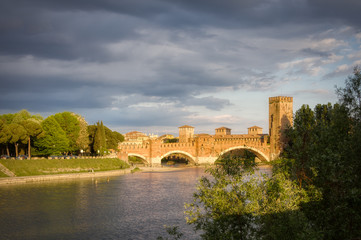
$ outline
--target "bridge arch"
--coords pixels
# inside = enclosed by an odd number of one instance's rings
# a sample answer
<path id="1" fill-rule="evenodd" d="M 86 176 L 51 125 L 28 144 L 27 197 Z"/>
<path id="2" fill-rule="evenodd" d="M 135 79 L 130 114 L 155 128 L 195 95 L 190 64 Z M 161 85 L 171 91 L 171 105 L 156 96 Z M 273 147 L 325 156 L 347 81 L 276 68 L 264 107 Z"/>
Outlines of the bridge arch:
<path id="1" fill-rule="evenodd" d="M 160 157 L 160 160 L 170 155 L 175 154 L 182 154 L 188 157 L 192 162 L 192 163 L 196 163 L 196 161 L 194 157 L 190 154 L 187 152 L 179 150 L 173 150 L 175 151 L 170 151 L 164 154 Z"/>
<path id="2" fill-rule="evenodd" d="M 225 150 L 220 153 L 219 157 L 233 150 L 242 149 L 248 150 L 255 154 L 261 161 L 265 161 L 268 162 L 270 161 L 269 156 L 268 156 L 261 151 L 256 148 L 247 146 L 235 146 L 237 147 L 232 147 Z"/>
<path id="3" fill-rule="evenodd" d="M 145 163 L 149 164 L 149 163 L 146 158 L 146 157 L 143 156 L 143 155 L 135 153 L 128 153 L 128 157 L 134 156 L 135 157 L 141 158 Z"/>

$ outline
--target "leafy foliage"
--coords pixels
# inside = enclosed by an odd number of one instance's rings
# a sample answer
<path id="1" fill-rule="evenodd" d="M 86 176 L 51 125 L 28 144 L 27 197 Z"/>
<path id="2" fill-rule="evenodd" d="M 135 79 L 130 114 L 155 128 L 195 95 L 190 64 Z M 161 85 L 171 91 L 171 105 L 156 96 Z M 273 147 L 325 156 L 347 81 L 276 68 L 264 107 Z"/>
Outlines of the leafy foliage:
<path id="1" fill-rule="evenodd" d="M 337 89 L 340 99 L 339 104 L 317 105 L 313 112 L 308 106 L 304 106 L 296 112 L 293 128 L 288 130 L 288 134 L 291 140 L 285 156 L 294 159 L 289 170 L 290 177 L 298 181 L 299 185 L 311 196 L 319 196 L 307 204 L 302 205 L 302 211 L 309 220 L 315 231 L 322 232 L 327 239 L 352 239 L 361 236 L 361 211 L 359 207 L 361 203 L 361 163 L 360 159 L 361 149 L 361 121 L 360 108 L 361 76 L 356 67 L 354 75 L 346 80 L 346 87 Z"/>
<path id="2" fill-rule="evenodd" d="M 79 122 L 79 126 L 80 130 L 79 131 L 79 135 L 77 139 L 76 140 L 76 144 L 79 150 L 83 150 L 85 152 L 90 152 L 90 148 L 89 143 L 90 145 L 88 129 L 88 125 L 84 118 L 79 115 L 76 115 L 77 118 Z"/>
<path id="3" fill-rule="evenodd" d="M 121 134 L 115 131 L 110 130 L 110 129 L 105 126 L 104 125 L 106 140 L 106 146 L 110 149 L 117 149 L 120 142 L 124 141 L 124 136 Z"/>
<path id="4" fill-rule="evenodd" d="M 35 155 L 47 155 L 64 153 L 67 154 L 79 154 L 83 149 L 83 153 L 96 153 L 98 149 L 102 153 L 107 152 L 107 148 L 117 149 L 119 142 L 124 141 L 124 136 L 121 134 L 108 128 L 101 122 L 96 125 L 92 125 L 88 126 L 87 122 L 81 116 L 71 112 L 66 112 L 58 113 L 52 116 L 48 117 L 45 124 L 43 119 L 40 115 L 32 115 L 25 109 L 13 114 L 6 114 L 0 115 L 0 148 L 1 154 L 13 155 L 17 156 L 20 150 L 21 154 L 27 154 L 30 158 L 33 150 Z M 57 141 L 62 144 L 54 144 L 55 138 L 49 136 L 58 135 L 61 131 L 58 130 L 58 125 L 62 130 L 61 136 L 65 134 L 67 141 L 62 137 Z M 57 127 L 55 123 L 48 124 L 51 117 L 58 123 Z M 97 139 L 95 146 L 98 147 L 101 143 L 101 148 L 94 149 L 95 136 Z M 46 145 L 45 140 L 50 138 L 54 139 Z M 49 129 L 42 129 L 44 125 Z M 38 138 L 46 137 L 41 140 Z M 54 134 L 50 132 L 54 130 Z M 57 150 L 53 148 L 56 146 Z M 98 132 L 96 137 L 97 130 Z"/>
<path id="5" fill-rule="evenodd" d="M 95 152 L 101 155 L 103 155 L 106 150 L 107 150 L 106 143 L 105 131 L 104 126 L 102 120 L 101 123 L 97 122 L 95 133 L 94 140 L 93 148 Z"/>
<path id="6" fill-rule="evenodd" d="M 10 143 L 14 144 L 15 148 L 16 158 L 18 155 L 18 145 L 22 143 L 26 143 L 27 139 L 27 133 L 25 129 L 21 124 L 16 123 L 12 123 L 8 125 L 10 132 L 11 137 L 9 141 Z"/>
<path id="7" fill-rule="evenodd" d="M 345 88 L 337 88 L 337 90 L 336 91 L 339 97 L 340 101 L 348 110 L 350 115 L 356 122 L 360 122 L 361 120 L 361 68 L 356 66 L 354 69 L 354 74 L 353 76 L 349 76 L 345 81 Z"/>
<path id="8" fill-rule="evenodd" d="M 299 204 L 304 200 L 305 192 L 293 181 L 288 179 L 286 175 L 280 171 L 274 174 L 271 178 L 265 175 L 255 174 L 253 160 L 241 158 L 236 156 L 228 155 L 221 165 L 206 170 L 210 177 L 201 177 L 192 203 L 186 205 L 187 209 L 186 214 L 188 223 L 193 225 L 196 231 L 200 230 L 204 233 L 201 234 L 202 239 L 285 239 L 288 237 L 295 237 L 300 240 L 304 234 L 304 239 L 308 239 L 314 233 L 308 229 L 306 219 L 299 211 Z M 278 227 L 282 224 L 282 228 Z"/>
<path id="9" fill-rule="evenodd" d="M 80 128 L 80 124 L 77 117 L 73 113 L 69 112 L 61 112 L 63 113 L 58 113 L 54 115 L 55 120 L 57 121 L 65 133 L 67 138 L 69 142 L 69 146 L 67 150 L 67 151 L 72 152 L 76 152 L 80 150 L 78 145 L 77 144 L 77 140 L 79 136 Z"/>
<path id="10" fill-rule="evenodd" d="M 181 238 L 183 235 L 184 234 L 180 232 L 178 228 L 180 227 L 177 226 L 164 226 L 166 230 L 170 237 L 171 235 L 172 237 L 172 239 L 176 240 L 181 239 Z M 170 238 L 164 238 L 160 236 L 156 239 L 159 240 L 167 240 Z"/>
<path id="11" fill-rule="evenodd" d="M 22 121 L 21 125 L 23 126 L 26 131 L 26 136 L 28 140 L 28 153 L 30 159 L 31 157 L 31 139 L 33 139 L 40 136 L 43 132 L 43 130 L 40 123 L 37 120 L 29 118 L 29 119 Z"/>
<path id="12" fill-rule="evenodd" d="M 11 137 L 11 133 L 8 125 L 5 120 L 1 119 L 0 120 L 0 144 L 6 146 L 7 155 L 10 155 L 9 150 L 8 144 L 10 141 Z"/>
<path id="13" fill-rule="evenodd" d="M 35 140 L 35 143 L 34 143 L 37 148 L 39 153 L 41 154 L 48 155 L 61 155 L 65 152 L 67 152 L 69 144 L 69 141 L 65 133 L 59 124 L 56 120 L 54 116 L 49 116 L 49 117 L 45 119 L 42 123 L 42 127 L 45 132 L 44 137 Z"/>

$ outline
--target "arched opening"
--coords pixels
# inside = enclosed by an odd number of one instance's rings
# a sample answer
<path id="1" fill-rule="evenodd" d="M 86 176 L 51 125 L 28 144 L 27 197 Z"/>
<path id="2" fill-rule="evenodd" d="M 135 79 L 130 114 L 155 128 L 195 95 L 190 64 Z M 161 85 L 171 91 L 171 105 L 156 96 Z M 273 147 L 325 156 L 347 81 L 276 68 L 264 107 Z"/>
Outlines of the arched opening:
<path id="1" fill-rule="evenodd" d="M 133 166 L 146 166 L 148 163 L 145 158 L 145 157 L 142 156 L 138 154 L 128 154 L 128 160 L 129 164 L 131 164 Z"/>
<path id="2" fill-rule="evenodd" d="M 218 158 L 215 162 L 215 164 L 219 163 L 219 162 L 222 158 L 226 158 L 228 156 L 240 156 L 241 158 L 248 159 L 254 159 L 255 162 L 268 162 L 269 160 L 268 156 L 261 152 L 257 149 L 251 147 L 239 146 L 240 147 L 236 147 L 230 148 L 224 151 L 220 154 Z"/>
<path id="3" fill-rule="evenodd" d="M 161 161 L 161 165 L 163 166 L 182 167 L 192 165 L 196 164 L 195 163 L 195 162 L 190 154 L 182 152 L 170 152 L 162 156 Z"/>

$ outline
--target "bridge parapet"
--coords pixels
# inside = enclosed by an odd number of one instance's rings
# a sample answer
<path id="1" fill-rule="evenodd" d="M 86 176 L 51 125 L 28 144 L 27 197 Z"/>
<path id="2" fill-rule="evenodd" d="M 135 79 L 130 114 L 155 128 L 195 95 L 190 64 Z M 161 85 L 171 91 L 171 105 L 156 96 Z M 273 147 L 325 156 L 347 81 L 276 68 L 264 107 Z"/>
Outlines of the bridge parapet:
<path id="1" fill-rule="evenodd" d="M 193 161 L 198 164 L 206 163 L 211 164 L 222 154 L 230 149 L 247 149 L 251 151 L 257 152 L 256 156 L 260 156 L 261 159 L 265 161 L 269 161 L 269 146 L 266 135 L 250 135 L 246 134 L 242 135 L 210 135 L 193 138 L 190 142 L 164 143 L 160 140 L 151 140 L 145 141 L 141 144 L 119 144 L 119 156 L 126 161 L 129 155 L 136 156 L 141 156 L 150 164 L 155 165 L 160 164 L 162 157 L 173 153 L 177 153 L 185 155 L 189 157 L 190 156 Z"/>

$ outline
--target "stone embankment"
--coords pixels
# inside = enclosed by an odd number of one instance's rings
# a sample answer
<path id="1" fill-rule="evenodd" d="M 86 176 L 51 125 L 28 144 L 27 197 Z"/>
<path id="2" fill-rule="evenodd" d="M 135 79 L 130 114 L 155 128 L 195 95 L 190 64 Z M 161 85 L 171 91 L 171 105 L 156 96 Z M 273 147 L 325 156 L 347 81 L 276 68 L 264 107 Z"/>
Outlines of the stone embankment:
<path id="1" fill-rule="evenodd" d="M 57 181 L 58 180 L 67 180 L 83 178 L 105 177 L 112 176 L 116 176 L 131 173 L 132 169 L 128 167 L 128 169 L 113 170 L 109 171 L 93 172 L 74 173 L 64 174 L 42 175 L 36 176 L 32 176 L 16 177 L 15 175 L 10 177 L 6 177 L 0 178 L 0 185 L 23 183 L 40 182 L 53 180 Z M 181 168 L 156 167 L 141 167 L 141 172 L 149 172 L 168 171 L 172 171 L 181 170 Z"/>
<path id="2" fill-rule="evenodd" d="M 0 185 L 9 184 L 23 183 L 38 182 L 53 180 L 65 180 L 74 179 L 85 178 L 100 177 L 113 176 L 125 174 L 131 172 L 131 169 L 123 169 L 119 170 L 106 171 L 98 172 L 93 172 L 75 173 L 65 174 L 43 175 L 35 176 L 13 177 L 8 177 L 0 178 Z"/>

